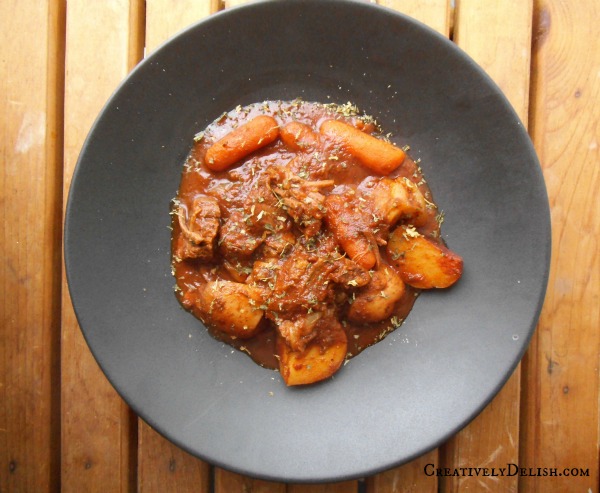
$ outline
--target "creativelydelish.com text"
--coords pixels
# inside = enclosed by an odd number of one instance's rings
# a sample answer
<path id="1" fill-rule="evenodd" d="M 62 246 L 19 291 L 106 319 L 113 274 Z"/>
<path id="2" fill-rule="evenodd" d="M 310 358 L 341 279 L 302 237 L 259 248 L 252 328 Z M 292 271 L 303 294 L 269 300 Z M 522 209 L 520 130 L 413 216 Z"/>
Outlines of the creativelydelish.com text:
<path id="1" fill-rule="evenodd" d="M 553 467 L 521 467 L 516 464 L 510 463 L 503 467 L 460 467 L 456 468 L 444 467 L 436 467 L 435 464 L 430 463 L 425 465 L 424 472 L 426 476 L 451 477 L 508 477 L 515 476 L 538 477 L 578 477 L 580 476 L 589 477 L 589 469 L 576 467 L 559 468 Z"/>

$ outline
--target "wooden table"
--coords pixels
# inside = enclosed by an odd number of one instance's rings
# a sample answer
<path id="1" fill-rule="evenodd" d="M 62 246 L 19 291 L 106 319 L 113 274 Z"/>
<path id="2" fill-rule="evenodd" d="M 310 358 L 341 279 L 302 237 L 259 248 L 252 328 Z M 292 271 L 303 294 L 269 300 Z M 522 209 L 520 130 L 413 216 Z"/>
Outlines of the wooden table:
<path id="1" fill-rule="evenodd" d="M 0 243 L 1 274 L 0 391 L 0 492 L 88 491 L 317 493 L 326 491 L 371 493 L 456 491 L 593 492 L 599 489 L 600 221 L 600 148 L 600 46 L 597 32 L 600 4 L 597 0 L 386 0 L 378 2 L 412 15 L 448 36 L 481 64 L 503 89 L 528 128 L 540 158 L 552 210 L 553 251 L 548 292 L 538 328 L 526 356 L 504 388 L 479 417 L 441 447 L 401 467 L 362 480 L 325 485 L 278 484 L 242 477 L 208 465 L 182 452 L 137 418 L 110 386 L 93 359 L 78 328 L 69 299 L 62 261 L 62 213 L 74 166 L 83 141 L 102 104 L 135 64 L 165 39 L 186 26 L 236 2 L 212 0 L 4 0 L 0 2 L 1 74 L 0 144 L 1 148 L 0 201 L 4 225 Z M 512 464 L 526 469 L 527 475 L 483 476 L 483 467 L 500 469 Z M 431 475 L 431 467 L 457 473 L 458 477 Z"/>

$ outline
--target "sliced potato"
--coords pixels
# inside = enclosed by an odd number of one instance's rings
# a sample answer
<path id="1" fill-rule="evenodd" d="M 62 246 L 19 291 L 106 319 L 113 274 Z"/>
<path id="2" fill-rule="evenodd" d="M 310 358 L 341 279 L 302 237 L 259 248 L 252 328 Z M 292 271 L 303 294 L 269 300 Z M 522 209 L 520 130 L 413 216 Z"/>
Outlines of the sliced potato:
<path id="1" fill-rule="evenodd" d="M 260 301 L 259 291 L 248 284 L 222 280 L 207 283 L 198 300 L 198 306 L 206 315 L 215 329 L 240 338 L 249 338 L 256 334 L 259 328 L 259 324 L 263 316 L 263 310 L 259 309 Z"/>
<path id="2" fill-rule="evenodd" d="M 449 287 L 461 277 L 463 268 L 463 259 L 443 245 L 436 243 L 419 233 L 413 227 L 400 226 L 391 233 L 387 247 L 388 252 L 397 270 L 404 282 L 414 287 L 424 289 Z"/>
<path id="3" fill-rule="evenodd" d="M 340 327 L 333 335 L 329 333 L 326 340 L 320 337 L 310 342 L 303 351 L 295 351 L 290 348 L 283 337 L 278 336 L 276 347 L 279 363 L 280 372 L 285 383 L 290 386 L 311 384 L 328 378 L 338 371 L 345 359 L 347 352 L 347 339 L 344 331 Z"/>
<path id="4" fill-rule="evenodd" d="M 353 301 L 348 312 L 348 317 L 351 321 L 372 323 L 380 321 L 389 317 L 393 314 L 395 303 L 404 295 L 405 289 L 404 281 L 389 267 L 383 267 L 374 273 L 372 279 L 369 284 L 360 290 Z"/>

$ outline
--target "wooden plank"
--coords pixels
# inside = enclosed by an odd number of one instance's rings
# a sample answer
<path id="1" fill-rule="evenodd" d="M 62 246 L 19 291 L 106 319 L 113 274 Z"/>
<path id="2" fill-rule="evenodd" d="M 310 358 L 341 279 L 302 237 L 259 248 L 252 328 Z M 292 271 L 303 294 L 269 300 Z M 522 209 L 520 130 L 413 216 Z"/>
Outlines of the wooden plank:
<path id="1" fill-rule="evenodd" d="M 217 11 L 219 5 L 218 0 L 202 0 L 198 1 L 188 0 L 183 0 L 175 2 L 166 0 L 147 0 L 146 5 L 146 55 L 147 55 L 166 40 L 188 26 L 195 22 L 200 20 Z"/>
<path id="2" fill-rule="evenodd" d="M 433 464 L 435 467 L 439 467 L 439 450 L 435 449 L 404 465 L 378 474 L 366 479 L 367 493 L 419 493 L 423 492 L 438 493 L 438 479 L 434 476 L 430 476 L 424 472 L 429 469 L 429 465 Z"/>
<path id="3" fill-rule="evenodd" d="M 180 493 L 193 492 L 209 492 L 211 471 L 209 465 L 185 452 L 161 436 L 140 419 L 138 427 L 138 492 L 143 493 L 172 491 Z M 146 0 L 145 40 L 146 55 L 169 38 L 189 25 L 207 16 L 217 8 L 215 0 L 190 0 L 174 2 L 167 0 Z"/>
<path id="4" fill-rule="evenodd" d="M 61 213 L 62 199 L 62 109 L 64 8 L 61 1 L 0 1 L 0 153 L 2 165 L 0 173 L 0 214 L 3 224 L 0 240 L 0 313 L 2 324 L 0 332 L 0 491 L 57 491 L 59 482 L 60 446 L 60 374 L 59 370 Z"/>
<path id="5" fill-rule="evenodd" d="M 448 0 L 379 0 L 377 3 L 383 6 L 391 8 L 416 19 L 434 29 L 444 36 L 448 37 L 450 33 L 451 10 L 451 2 Z"/>
<path id="6" fill-rule="evenodd" d="M 287 493 L 286 484 L 260 480 L 223 470 L 219 468 L 215 468 L 214 483 L 214 493 L 244 493 L 248 492 L 257 493 Z"/>
<path id="7" fill-rule="evenodd" d="M 502 390 L 475 420 L 448 441 L 443 447 L 441 467 L 453 470 L 459 468 L 486 468 L 506 469 L 509 464 L 519 465 L 518 445 L 519 441 L 519 413 L 520 369 L 517 368 Z M 441 483 L 444 492 L 480 491 L 511 492 L 517 491 L 518 479 L 517 475 L 495 476 L 460 475 L 443 477 Z"/>
<path id="8" fill-rule="evenodd" d="M 285 493 L 357 493 L 358 489 L 358 481 L 342 481 L 342 482 L 315 484 L 289 484 Z"/>
<path id="9" fill-rule="evenodd" d="M 532 71 L 533 90 L 531 102 L 530 131 L 542 165 L 550 201 L 553 233 L 551 267 L 547 295 L 536 335 L 524 361 L 525 370 L 521 443 L 522 466 L 548 468 L 546 477 L 520 477 L 519 489 L 529 492 L 598 491 L 599 438 L 598 434 L 599 390 L 598 356 L 600 352 L 600 247 L 600 213 L 598 198 L 600 191 L 600 133 L 598 123 L 600 119 L 600 47 L 596 41 L 600 4 L 594 0 L 584 0 L 575 3 L 556 0 L 536 0 L 534 6 L 534 45 Z M 564 468 L 580 468 L 589 470 L 589 475 L 565 475 Z"/>
<path id="10" fill-rule="evenodd" d="M 234 7 L 248 3 L 249 3 L 253 0 L 223 0 L 223 5 L 224 3 L 225 8 L 230 8 Z"/>
<path id="11" fill-rule="evenodd" d="M 439 465 L 439 451 L 436 449 L 402 466 L 381 473 L 367 479 L 366 484 L 368 493 L 392 493 L 409 492 L 438 493 L 438 477 L 424 474 L 424 469 L 427 464 Z M 378 0 L 379 4 L 399 11 L 420 21 L 447 37 L 450 35 L 451 23 L 451 2 L 447 0 Z"/>
<path id="12" fill-rule="evenodd" d="M 140 419 L 139 424 L 139 440 L 138 493 L 153 492 L 173 492 L 182 493 L 186 492 L 205 493 L 210 492 L 210 466 L 204 462 L 190 455 L 161 436 Z"/>
<path id="13" fill-rule="evenodd" d="M 133 491 L 135 484 L 135 418 L 105 378 L 92 356 L 77 325 L 65 282 L 63 280 L 62 342 L 62 490 L 66 492 L 95 491 Z M 117 0 L 110 2 L 88 2 L 84 0 L 69 0 L 67 13 L 65 104 L 64 171 L 65 199 L 79 152 L 88 131 L 102 106 L 141 55 L 139 41 L 141 0 Z"/>
<path id="14" fill-rule="evenodd" d="M 509 2 L 498 0 L 491 0 L 484 2 L 477 0 L 458 0 L 454 25 L 454 41 L 470 55 L 494 80 L 505 94 L 523 122 L 527 125 L 529 100 L 531 48 L 531 40 L 533 0 L 517 0 Z"/>
<path id="15" fill-rule="evenodd" d="M 454 41 L 470 55 L 496 82 L 508 98 L 523 122 L 527 122 L 529 99 L 532 8 L 532 0 L 521 0 L 510 2 L 491 0 L 484 3 L 477 0 L 460 0 L 457 4 L 454 26 Z M 463 467 L 488 467 L 505 468 L 509 464 L 518 464 L 520 386 L 521 370 L 519 365 L 510 379 L 488 407 L 467 427 L 447 442 L 444 448 L 442 465 L 451 469 Z M 486 477 L 469 476 L 447 477 L 442 480 L 444 491 L 468 491 L 472 490 L 513 491 L 517 490 L 518 476 Z"/>

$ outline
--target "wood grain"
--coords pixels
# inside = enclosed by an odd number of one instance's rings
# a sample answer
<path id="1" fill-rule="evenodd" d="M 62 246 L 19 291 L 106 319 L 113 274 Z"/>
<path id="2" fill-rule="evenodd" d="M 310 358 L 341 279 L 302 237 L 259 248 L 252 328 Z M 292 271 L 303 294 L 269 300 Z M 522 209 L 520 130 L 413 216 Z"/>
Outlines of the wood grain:
<path id="1" fill-rule="evenodd" d="M 219 468 L 215 468 L 214 479 L 214 493 L 287 493 L 286 485 L 282 483 L 265 481 L 252 478 L 238 474 Z"/>
<path id="2" fill-rule="evenodd" d="M 600 191 L 600 128 L 600 48 L 596 40 L 600 5 L 597 1 L 576 3 L 557 0 L 536 0 L 534 14 L 534 41 L 532 81 L 535 88 L 531 103 L 530 129 L 542 166 L 551 205 L 552 235 L 552 259 L 547 295 L 536 335 L 524 361 L 525 374 L 523 398 L 521 460 L 523 467 L 547 468 L 555 474 L 544 477 L 520 477 L 520 490 L 531 492 L 598 491 L 599 438 L 598 434 L 599 390 L 598 356 L 600 352 L 600 246 L 600 216 L 598 196 Z M 563 468 L 588 468 L 589 476 L 566 476 Z"/>
<path id="3" fill-rule="evenodd" d="M 2 166 L 0 172 L 0 214 L 3 224 L 0 240 L 0 317 L 2 323 L 0 337 L 0 491 L 57 491 L 60 469 L 59 441 L 60 399 L 59 341 L 60 327 L 60 252 L 62 177 L 62 87 L 64 7 L 60 1 L 42 2 L 33 0 L 20 2 L 0 2 L 0 153 Z"/>
<path id="4" fill-rule="evenodd" d="M 156 492 L 165 493 L 171 492 L 178 493 L 192 492 L 199 493 L 210 493 L 210 465 L 190 455 L 161 436 L 140 419 L 139 421 L 139 440 L 138 493 Z"/>
<path id="5" fill-rule="evenodd" d="M 248 3 L 249 3 L 253 0 L 223 0 L 223 4 L 226 8 L 230 8 L 234 7 Z"/>
<path id="6" fill-rule="evenodd" d="M 434 475 L 429 475 L 424 472 L 432 463 L 435 467 L 439 467 L 439 450 L 435 449 L 404 465 L 375 475 L 366 479 L 367 489 L 367 493 L 438 493 L 438 478 Z"/>
<path id="7" fill-rule="evenodd" d="M 289 484 L 285 493 L 357 493 L 358 489 L 358 481 L 342 481 L 342 482 L 315 484 Z"/>
<path id="8" fill-rule="evenodd" d="M 510 2 L 499 0 L 489 0 L 484 3 L 477 0 L 459 0 L 457 4 L 454 26 L 454 41 L 472 57 L 496 82 L 512 104 L 523 123 L 528 120 L 532 15 L 533 9 L 532 0 L 521 0 Z M 451 469 L 466 467 L 506 468 L 508 464 L 518 464 L 520 391 L 521 369 L 519 365 L 511 377 L 496 397 L 473 422 L 447 442 L 444 448 L 442 465 Z M 517 490 L 518 476 L 499 477 L 461 476 L 443 478 L 443 491 L 453 492 L 479 490 L 510 492 Z"/>
<path id="9" fill-rule="evenodd" d="M 530 75 L 533 0 L 516 0 L 509 2 L 498 0 L 490 0 L 483 2 L 476 0 L 457 0 L 454 27 L 454 41 L 472 57 L 492 78 L 507 97 L 522 121 L 526 124 L 528 118 Z"/>
<path id="10" fill-rule="evenodd" d="M 452 15 L 451 0 L 378 0 L 378 4 L 398 11 L 416 19 L 434 29 L 447 38 L 450 34 Z"/>
<path id="11" fill-rule="evenodd" d="M 161 44 L 185 28 L 217 11 L 219 6 L 218 0 L 181 0 L 176 2 L 165 0 L 146 0 L 146 21 L 145 42 L 146 56 L 149 54 Z"/>
<path id="12" fill-rule="evenodd" d="M 332 483 L 310 484 L 289 484 L 260 480 L 216 468 L 215 473 L 214 493 L 323 493 L 357 493 L 358 489 L 358 481 L 345 481 Z"/>
<path id="13" fill-rule="evenodd" d="M 135 487 L 135 418 L 104 376 L 87 347 L 74 315 L 65 281 L 63 282 L 62 334 L 62 490 L 66 492 L 97 491 L 129 491 Z M 94 120 L 109 96 L 141 56 L 138 34 L 140 30 L 141 1 L 88 2 L 83 0 L 69 0 L 67 12 L 64 147 L 64 176 L 65 198 L 82 144 Z"/>
<path id="14" fill-rule="evenodd" d="M 441 466 L 453 470 L 463 468 L 495 468 L 497 472 L 502 468 L 506 469 L 509 464 L 519 464 L 519 422 L 520 368 L 517 368 L 503 388 L 478 417 L 446 443 L 443 450 Z M 449 476 L 442 478 L 442 491 L 447 492 L 477 491 L 512 492 L 517 491 L 518 479 L 517 475 L 495 476 L 459 475 L 461 476 Z"/>

